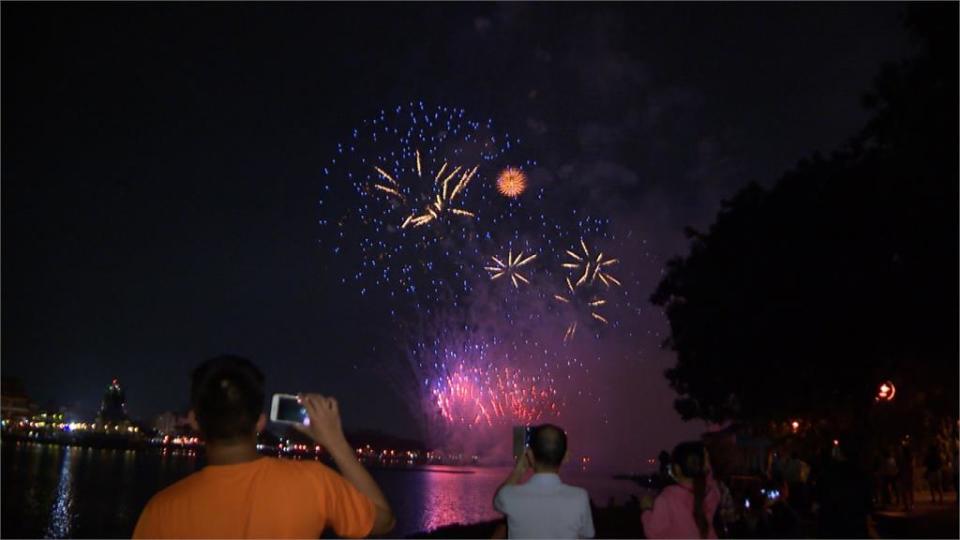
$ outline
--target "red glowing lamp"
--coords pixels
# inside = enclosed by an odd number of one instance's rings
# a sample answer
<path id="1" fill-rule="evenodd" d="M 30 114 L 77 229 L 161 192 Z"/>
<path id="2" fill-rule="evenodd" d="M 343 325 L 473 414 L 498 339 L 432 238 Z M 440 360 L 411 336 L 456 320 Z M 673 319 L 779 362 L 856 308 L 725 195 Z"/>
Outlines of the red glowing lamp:
<path id="1" fill-rule="evenodd" d="M 876 401 L 892 401 L 896 394 L 896 387 L 892 382 L 888 380 L 880 384 L 876 397 Z"/>

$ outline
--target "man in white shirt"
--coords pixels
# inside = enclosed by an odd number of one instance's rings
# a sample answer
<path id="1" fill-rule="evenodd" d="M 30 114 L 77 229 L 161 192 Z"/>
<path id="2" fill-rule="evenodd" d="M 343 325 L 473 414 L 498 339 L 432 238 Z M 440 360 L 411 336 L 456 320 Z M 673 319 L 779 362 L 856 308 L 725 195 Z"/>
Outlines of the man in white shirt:
<path id="1" fill-rule="evenodd" d="M 564 484 L 557 473 L 567 456 L 567 444 L 566 435 L 559 427 L 552 425 L 541 425 L 533 429 L 529 447 L 519 459 L 512 473 L 496 492 L 493 505 L 498 511 L 506 515 L 509 538 L 591 538 L 595 535 L 588 493 L 584 489 Z M 535 472 L 525 483 L 519 484 L 529 466 Z"/>

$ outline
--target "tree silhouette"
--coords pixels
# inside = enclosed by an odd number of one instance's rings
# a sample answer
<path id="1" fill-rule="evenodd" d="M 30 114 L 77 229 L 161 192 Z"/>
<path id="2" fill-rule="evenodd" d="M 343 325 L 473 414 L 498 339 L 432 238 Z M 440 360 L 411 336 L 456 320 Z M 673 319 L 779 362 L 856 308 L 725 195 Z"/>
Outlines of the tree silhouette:
<path id="1" fill-rule="evenodd" d="M 896 381 L 899 404 L 956 415 L 958 373 L 958 182 L 957 4 L 917 4 L 909 6 L 905 23 L 919 44 L 919 55 L 900 64 L 885 66 L 863 102 L 874 114 L 863 131 L 827 159 L 817 156 L 805 160 L 768 190 L 750 184 L 725 203 L 708 232 L 687 231 L 692 246 L 688 256 L 670 261 L 667 273 L 650 300 L 665 309 L 672 331 L 665 345 L 677 352 L 677 364 L 665 374 L 679 396 L 675 406 L 683 417 L 720 421 L 731 419 L 759 422 L 792 418 L 837 419 L 840 414 L 850 424 L 873 407 L 878 384 L 886 379 Z"/>

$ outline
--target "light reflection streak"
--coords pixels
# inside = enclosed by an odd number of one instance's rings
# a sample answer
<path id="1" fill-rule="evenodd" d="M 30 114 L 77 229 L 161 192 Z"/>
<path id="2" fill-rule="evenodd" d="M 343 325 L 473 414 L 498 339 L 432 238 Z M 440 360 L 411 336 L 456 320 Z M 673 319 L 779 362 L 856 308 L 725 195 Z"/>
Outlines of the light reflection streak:
<path id="1" fill-rule="evenodd" d="M 74 450 L 71 446 L 65 446 L 63 452 L 62 462 L 55 499 L 51 510 L 50 521 L 45 534 L 46 538 L 68 538 L 72 536 L 73 523 L 75 518 L 74 509 L 73 481 L 71 472 Z"/>

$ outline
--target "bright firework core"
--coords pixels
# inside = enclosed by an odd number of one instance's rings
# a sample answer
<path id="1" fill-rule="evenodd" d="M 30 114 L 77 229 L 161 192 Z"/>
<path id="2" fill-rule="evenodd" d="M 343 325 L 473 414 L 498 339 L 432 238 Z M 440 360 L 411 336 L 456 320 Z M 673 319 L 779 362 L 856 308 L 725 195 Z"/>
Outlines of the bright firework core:
<path id="1" fill-rule="evenodd" d="M 415 344 L 410 355 L 411 366 L 419 378 L 417 396 L 425 416 L 425 434 L 437 448 L 495 459 L 509 457 L 511 426 L 557 421 L 562 411 L 564 402 L 552 373 L 560 362 L 548 354 L 539 342 L 521 339 L 507 327 L 481 328 L 469 325 L 454 329 L 441 327 L 433 340 Z"/>
<path id="2" fill-rule="evenodd" d="M 519 169 L 512 167 L 506 167 L 500 174 L 497 180 L 497 188 L 500 193 L 506 197 L 515 198 L 522 194 L 525 190 L 527 185 L 527 180 L 525 174 Z"/>
<path id="3" fill-rule="evenodd" d="M 469 428 L 499 425 L 532 424 L 548 414 L 556 415 L 559 409 L 556 399 L 557 391 L 546 382 L 534 377 L 524 376 L 518 368 L 493 368 L 468 367 L 461 364 L 445 376 L 436 380 L 432 389 L 432 396 L 442 418 L 448 423 Z"/>

